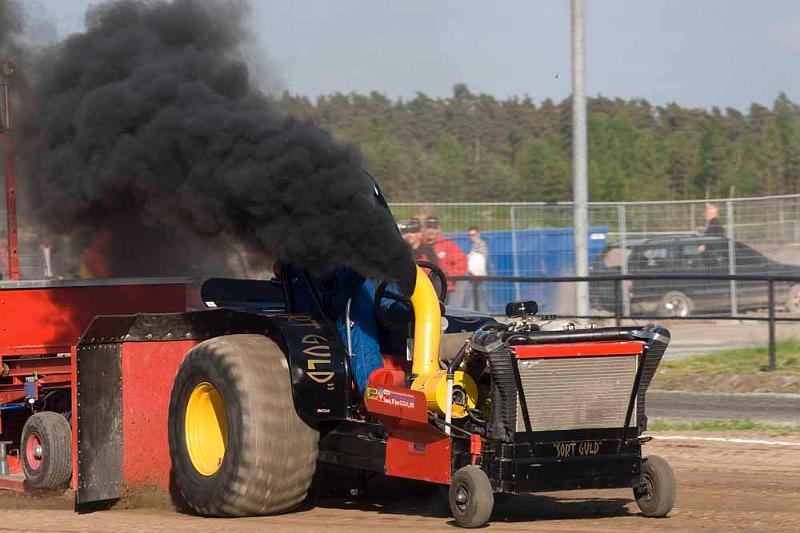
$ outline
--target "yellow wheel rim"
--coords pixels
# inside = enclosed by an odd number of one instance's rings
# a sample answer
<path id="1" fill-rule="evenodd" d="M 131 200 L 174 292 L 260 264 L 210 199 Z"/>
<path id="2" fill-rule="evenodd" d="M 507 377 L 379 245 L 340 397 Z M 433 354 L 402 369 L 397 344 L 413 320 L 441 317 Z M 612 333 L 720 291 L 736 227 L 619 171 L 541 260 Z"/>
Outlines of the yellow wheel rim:
<path id="1" fill-rule="evenodd" d="M 218 471 L 224 458 L 227 429 L 224 407 L 221 396 L 217 389 L 209 382 L 202 382 L 194 388 L 189 398 L 186 409 L 185 426 L 186 445 L 191 462 L 197 471 L 203 476 L 212 476 Z"/>

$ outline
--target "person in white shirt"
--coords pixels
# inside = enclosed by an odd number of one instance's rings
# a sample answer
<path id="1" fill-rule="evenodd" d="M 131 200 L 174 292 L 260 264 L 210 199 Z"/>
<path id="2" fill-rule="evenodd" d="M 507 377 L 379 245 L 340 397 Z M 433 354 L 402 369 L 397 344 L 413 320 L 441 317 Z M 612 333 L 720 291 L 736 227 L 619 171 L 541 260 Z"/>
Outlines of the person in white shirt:
<path id="1" fill-rule="evenodd" d="M 486 242 L 481 238 L 479 230 L 476 226 L 469 227 L 469 235 L 471 242 L 471 249 L 467 256 L 467 267 L 469 275 L 474 276 L 486 276 L 488 273 L 488 261 L 489 251 Z M 484 311 L 488 309 L 488 294 L 486 282 L 479 285 L 478 305 L 476 307 L 474 301 L 472 306 Z M 472 294 L 470 294 L 470 300 L 472 300 Z"/>

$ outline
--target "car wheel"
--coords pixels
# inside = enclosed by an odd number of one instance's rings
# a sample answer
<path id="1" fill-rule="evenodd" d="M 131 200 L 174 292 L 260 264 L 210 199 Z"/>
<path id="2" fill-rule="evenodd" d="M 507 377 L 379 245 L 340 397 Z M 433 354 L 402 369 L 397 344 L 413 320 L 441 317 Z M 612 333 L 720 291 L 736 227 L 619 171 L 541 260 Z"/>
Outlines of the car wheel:
<path id="1" fill-rule="evenodd" d="M 791 286 L 788 295 L 786 302 L 786 310 L 791 313 L 800 313 L 800 282 Z"/>
<path id="2" fill-rule="evenodd" d="M 658 310 L 659 316 L 670 317 L 687 317 L 692 313 L 693 307 L 693 302 L 685 293 L 678 291 L 670 291 L 663 296 L 660 301 Z"/>

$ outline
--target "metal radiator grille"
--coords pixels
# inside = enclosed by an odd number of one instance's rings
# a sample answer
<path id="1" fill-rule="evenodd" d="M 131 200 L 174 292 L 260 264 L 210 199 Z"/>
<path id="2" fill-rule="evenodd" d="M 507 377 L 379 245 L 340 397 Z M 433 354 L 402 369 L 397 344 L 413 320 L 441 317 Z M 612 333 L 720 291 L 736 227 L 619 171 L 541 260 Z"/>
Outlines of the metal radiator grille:
<path id="1" fill-rule="evenodd" d="M 519 360 L 519 366 L 522 384 L 533 431 L 541 431 L 598 428 L 615 428 L 623 426 L 637 368 L 637 357 L 628 355 L 570 358 L 548 358 Z M 525 431 L 521 409 L 518 401 L 517 408 L 517 432 Z M 630 423 L 635 426 L 635 419 Z"/>

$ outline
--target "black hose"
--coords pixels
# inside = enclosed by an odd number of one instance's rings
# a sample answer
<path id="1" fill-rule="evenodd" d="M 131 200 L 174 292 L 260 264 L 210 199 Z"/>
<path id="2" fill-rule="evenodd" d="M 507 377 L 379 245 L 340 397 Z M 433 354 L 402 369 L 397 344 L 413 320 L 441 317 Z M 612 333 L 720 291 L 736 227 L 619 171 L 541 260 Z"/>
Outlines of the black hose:
<path id="1" fill-rule="evenodd" d="M 619 341 L 634 340 L 633 332 L 643 328 L 636 326 L 630 327 L 615 327 L 579 330 L 549 331 L 538 331 L 526 333 L 514 333 L 504 340 L 510 345 L 531 345 L 540 344 L 586 342 L 599 341 Z"/>

